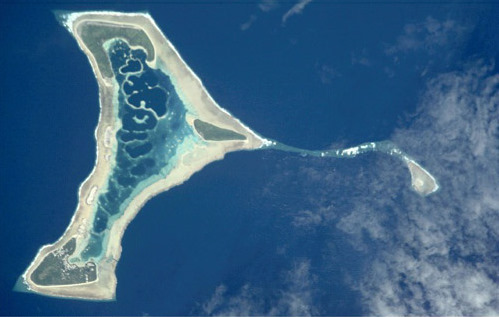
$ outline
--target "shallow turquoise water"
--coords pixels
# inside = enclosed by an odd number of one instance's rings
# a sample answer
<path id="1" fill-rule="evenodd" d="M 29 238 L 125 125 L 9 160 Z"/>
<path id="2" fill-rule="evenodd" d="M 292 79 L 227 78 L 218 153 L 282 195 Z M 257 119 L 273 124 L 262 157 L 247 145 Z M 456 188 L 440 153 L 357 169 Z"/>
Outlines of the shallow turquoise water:
<path id="1" fill-rule="evenodd" d="M 106 186 L 98 197 L 98 205 L 91 235 L 88 245 L 81 255 L 82 260 L 86 261 L 91 258 L 95 259 L 100 257 L 107 239 L 108 230 L 112 225 L 113 221 L 121 216 L 128 204 L 146 183 L 150 183 L 152 179 L 168 173 L 175 163 L 174 157 L 177 152 L 177 147 L 187 136 L 192 136 L 193 132 L 185 120 L 186 109 L 175 90 L 170 78 L 159 70 L 152 69 L 145 63 L 146 55 L 144 51 L 140 49 L 132 50 L 123 40 L 118 40 L 109 45 L 108 52 L 119 89 L 118 102 L 118 120 L 122 122 L 121 127 L 117 132 L 116 163 Z"/>

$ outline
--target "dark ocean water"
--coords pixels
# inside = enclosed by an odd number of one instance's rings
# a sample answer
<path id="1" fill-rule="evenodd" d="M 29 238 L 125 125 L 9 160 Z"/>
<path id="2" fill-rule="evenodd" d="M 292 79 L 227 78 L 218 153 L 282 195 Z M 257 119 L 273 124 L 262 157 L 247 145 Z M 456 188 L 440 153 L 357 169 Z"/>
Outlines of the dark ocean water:
<path id="1" fill-rule="evenodd" d="M 358 315 L 366 312 L 358 291 L 351 287 L 377 250 L 363 251 L 351 245 L 347 237 L 334 227 L 321 226 L 308 230 L 294 226 L 296 212 L 311 208 L 314 193 L 324 191 L 321 181 L 309 182 L 301 171 L 309 166 L 338 171 L 343 175 L 364 173 L 362 168 L 382 158 L 378 155 L 370 154 L 357 159 L 327 162 L 283 153 L 261 151 L 232 153 L 223 160 L 210 165 L 184 184 L 152 199 L 129 226 L 123 240 L 123 253 L 117 269 L 117 302 L 89 302 L 57 299 L 12 291 L 13 286 L 43 244 L 55 242 L 66 228 L 76 207 L 78 187 L 91 171 L 95 158 L 94 131 L 99 114 L 97 85 L 88 61 L 68 32 L 58 24 L 50 10 L 94 10 L 148 11 L 199 77 L 217 102 L 259 134 L 295 146 L 312 149 L 326 148 L 332 144 L 354 145 L 362 142 L 389 139 L 395 128 L 408 125 L 424 86 L 423 69 L 413 68 L 426 56 L 409 55 L 393 64 L 392 58 L 383 53 L 387 44 L 396 40 L 407 21 L 420 21 L 430 16 L 443 19 L 450 16 L 464 23 L 486 26 L 492 21 L 486 5 L 438 5 L 337 4 L 317 3 L 282 27 L 280 12 L 261 13 L 255 3 L 125 4 L 19 4 L 1 2 L 0 34 L 2 70 L 0 101 L 0 133 L 2 140 L 0 175 L 0 242 L 2 261 L 0 268 L 0 315 L 177 315 L 200 314 L 219 286 L 224 284 L 226 297 L 237 296 L 245 286 L 258 290 L 250 298 L 261 298 L 259 313 L 267 313 L 291 282 L 287 274 L 301 263 L 309 263 L 308 274 L 314 276 L 310 302 L 316 307 L 315 313 L 331 315 Z M 425 77 L 448 70 L 459 60 L 497 46 L 497 38 L 481 33 L 482 38 L 427 68 Z M 330 189 L 336 217 L 348 212 L 349 204 L 363 193 L 340 188 Z M 241 31 L 240 26 L 252 14 L 260 14 L 249 30 Z M 357 61 L 368 55 L 370 67 L 364 67 Z M 354 188 L 353 180 L 346 177 L 346 188 Z M 407 186 L 408 179 L 403 175 L 402 186 Z"/>

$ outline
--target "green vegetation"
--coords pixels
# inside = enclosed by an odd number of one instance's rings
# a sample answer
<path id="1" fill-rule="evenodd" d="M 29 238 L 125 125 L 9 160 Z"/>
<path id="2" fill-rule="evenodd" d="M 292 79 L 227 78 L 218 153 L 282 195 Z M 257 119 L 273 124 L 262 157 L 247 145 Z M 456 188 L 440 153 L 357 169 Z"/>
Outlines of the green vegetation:
<path id="1" fill-rule="evenodd" d="M 45 286 L 79 284 L 94 281 L 97 279 L 97 272 L 95 263 L 91 262 L 87 262 L 84 267 L 79 267 L 73 264 L 68 263 L 67 258 L 76 250 L 76 239 L 74 237 L 60 249 L 49 253 L 31 275 L 31 280 L 38 285 Z"/>
<path id="2" fill-rule="evenodd" d="M 236 140 L 246 140 L 245 136 L 231 130 L 221 128 L 211 124 L 195 118 L 194 122 L 194 126 L 197 132 L 206 140 L 213 141 Z"/>
<path id="3" fill-rule="evenodd" d="M 95 58 L 102 75 L 109 78 L 113 77 L 113 71 L 107 54 L 102 45 L 107 41 L 114 38 L 120 38 L 125 40 L 132 46 L 142 46 L 146 51 L 148 61 L 153 61 L 155 54 L 153 45 L 147 35 L 143 30 L 131 27 L 123 27 L 105 23 L 86 22 L 81 25 L 79 32 L 80 35 L 85 44 Z"/>

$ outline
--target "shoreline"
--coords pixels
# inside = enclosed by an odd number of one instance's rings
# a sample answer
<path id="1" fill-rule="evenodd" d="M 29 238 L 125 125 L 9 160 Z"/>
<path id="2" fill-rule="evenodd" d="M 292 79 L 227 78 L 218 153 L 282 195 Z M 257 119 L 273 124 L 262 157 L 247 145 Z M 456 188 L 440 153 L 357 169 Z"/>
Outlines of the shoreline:
<path id="1" fill-rule="evenodd" d="M 69 13 L 59 17 L 62 23 L 71 33 L 89 60 L 99 87 L 99 117 L 94 134 L 96 142 L 96 157 L 94 166 L 90 174 L 80 185 L 78 191 L 78 204 L 69 224 L 60 238 L 53 243 L 42 246 L 16 285 L 15 290 L 39 293 L 47 296 L 93 300 L 115 300 L 117 281 L 115 271 L 122 250 L 121 241 L 128 224 L 132 221 L 143 206 L 154 196 L 186 181 L 195 173 L 211 162 L 222 159 L 227 153 L 238 150 L 251 150 L 269 146 L 270 141 L 259 136 L 237 119 L 231 116 L 230 112 L 218 105 L 203 85 L 201 80 L 184 61 L 148 13 L 121 13 L 105 11 L 86 12 Z M 204 142 L 201 146 L 197 143 L 191 151 L 180 152 L 176 163 L 168 175 L 145 188 L 131 200 L 121 216 L 115 220 L 110 229 L 107 247 L 98 261 L 98 278 L 93 282 L 77 284 L 41 286 L 33 282 L 30 277 L 34 270 L 38 267 L 45 257 L 73 237 L 82 240 L 92 225 L 88 223 L 95 214 L 95 206 L 98 196 L 105 187 L 115 159 L 116 129 L 114 116 L 116 91 L 114 79 L 108 79 L 101 74 L 96 60 L 78 33 L 78 26 L 83 23 L 97 21 L 112 23 L 122 26 L 131 26 L 142 29 L 150 39 L 155 51 L 155 56 L 152 62 L 147 62 L 151 67 L 165 70 L 157 65 L 164 63 L 168 69 L 168 73 L 175 81 L 175 87 L 186 107 L 200 118 L 209 122 L 215 122 L 220 127 L 232 129 L 247 136 L 247 141 Z M 87 201 L 90 195 L 94 196 L 89 205 Z M 113 138 L 109 138 L 109 130 L 113 131 Z M 130 21 L 135 19 L 139 22 Z"/>

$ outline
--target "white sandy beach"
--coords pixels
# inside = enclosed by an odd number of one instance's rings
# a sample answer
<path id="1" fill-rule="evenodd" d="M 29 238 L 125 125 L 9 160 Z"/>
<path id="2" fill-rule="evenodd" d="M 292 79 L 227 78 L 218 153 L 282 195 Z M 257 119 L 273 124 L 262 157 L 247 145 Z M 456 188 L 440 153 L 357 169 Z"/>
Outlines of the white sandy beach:
<path id="1" fill-rule="evenodd" d="M 98 300 L 111 300 L 115 298 L 117 280 L 115 274 L 115 269 L 121 254 L 121 242 L 125 229 L 148 200 L 158 194 L 184 182 L 195 173 L 211 162 L 222 159 L 226 153 L 233 151 L 255 149 L 269 145 L 270 141 L 260 137 L 218 105 L 205 89 L 200 80 L 182 59 L 171 43 L 164 36 L 151 17 L 147 14 L 137 14 L 109 12 L 82 12 L 67 15 L 64 24 L 73 35 L 89 60 L 99 85 L 100 105 L 101 110 L 95 136 L 97 143 L 96 163 L 91 174 L 81 185 L 79 191 L 79 202 L 74 215 L 67 229 L 61 238 L 53 244 L 42 247 L 31 264 L 23 275 L 25 285 L 31 291 L 51 296 Z M 140 28 L 147 34 L 155 49 L 155 59 L 147 64 L 154 69 L 160 67 L 171 77 L 177 91 L 188 111 L 189 123 L 192 127 L 192 119 L 197 118 L 223 128 L 232 130 L 247 137 L 245 141 L 202 142 L 195 145 L 190 151 L 179 149 L 180 153 L 177 163 L 166 178 L 160 180 L 140 192 L 131 202 L 122 216 L 113 223 L 109 233 L 109 240 L 103 257 L 96 263 L 98 268 L 98 280 L 89 283 L 63 286 L 38 286 L 29 278 L 48 253 L 58 249 L 73 237 L 77 237 L 77 247 L 75 254 L 81 252 L 89 235 L 94 216 L 96 201 L 100 190 L 105 188 L 115 160 L 113 149 L 116 141 L 115 137 L 117 121 L 114 115 L 117 87 L 115 81 L 102 77 L 96 61 L 79 36 L 78 27 L 87 22 L 101 22 L 112 23 L 118 26 Z"/>

